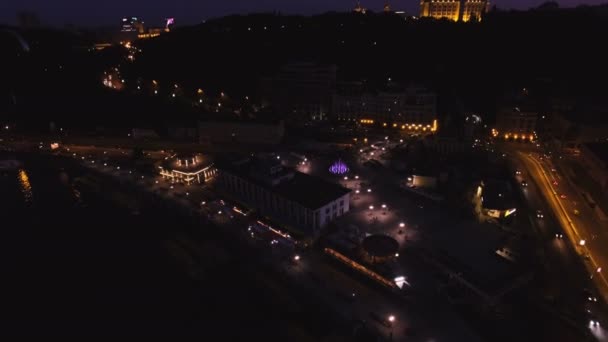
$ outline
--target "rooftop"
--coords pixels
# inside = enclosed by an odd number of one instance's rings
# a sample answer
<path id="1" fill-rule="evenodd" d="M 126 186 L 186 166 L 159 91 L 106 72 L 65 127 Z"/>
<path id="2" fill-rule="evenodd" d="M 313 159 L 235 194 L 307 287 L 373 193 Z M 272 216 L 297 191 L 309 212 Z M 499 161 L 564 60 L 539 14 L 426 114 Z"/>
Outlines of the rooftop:
<path id="1" fill-rule="evenodd" d="M 260 186 L 264 187 L 281 196 L 287 199 L 300 204 L 305 207 L 311 209 L 318 209 L 330 202 L 349 193 L 351 190 L 325 180 L 292 170 L 288 168 L 283 168 L 282 174 L 286 172 L 293 172 L 293 177 L 286 177 L 274 186 L 253 176 L 256 165 L 256 159 L 251 158 L 244 162 L 234 163 L 225 160 L 219 162 L 218 167 L 224 170 L 226 170 Z"/>
<path id="2" fill-rule="evenodd" d="M 195 172 L 199 170 L 203 169 L 211 165 L 212 161 L 210 157 L 200 154 L 180 154 L 162 162 L 162 167 L 167 170 L 173 170 L 187 173 L 191 172 Z"/>
<path id="3" fill-rule="evenodd" d="M 363 240 L 363 247 L 366 252 L 370 255 L 374 257 L 389 257 L 395 255 L 398 251 L 399 245 L 397 241 L 393 238 L 387 235 L 377 234 L 375 235 L 371 235 L 367 237 Z"/>
<path id="4" fill-rule="evenodd" d="M 521 273 L 519 267 L 496 254 L 496 250 L 508 245 L 509 238 L 507 233 L 500 231 L 497 227 L 490 224 L 466 223 L 451 227 L 432 237 L 435 252 L 433 253 L 436 260 L 440 262 L 454 272 L 460 273 L 462 277 L 490 296 L 494 296 L 509 286 Z"/>

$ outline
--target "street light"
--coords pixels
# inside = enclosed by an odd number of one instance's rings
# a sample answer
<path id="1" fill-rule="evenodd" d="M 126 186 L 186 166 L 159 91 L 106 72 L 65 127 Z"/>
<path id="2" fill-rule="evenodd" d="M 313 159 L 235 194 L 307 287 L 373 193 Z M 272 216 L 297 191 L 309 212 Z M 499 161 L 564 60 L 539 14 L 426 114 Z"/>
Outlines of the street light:
<path id="1" fill-rule="evenodd" d="M 374 208 L 373 204 L 372 206 L 371 204 L 369 207 L 370 210 L 373 210 Z"/>
<path id="2" fill-rule="evenodd" d="M 356 190 L 355 193 L 358 194 L 360 193 L 360 190 Z"/>
<path id="3" fill-rule="evenodd" d="M 399 222 L 399 227 L 402 228 L 406 225 L 402 222 L 400 224 Z"/>
<path id="4" fill-rule="evenodd" d="M 357 175 L 355 175 L 355 179 L 359 179 L 359 176 Z"/>
<path id="5" fill-rule="evenodd" d="M 294 261 L 299 261 L 300 260 L 300 256 L 299 255 L 295 255 L 294 257 Z"/>
<path id="6" fill-rule="evenodd" d="M 386 204 L 382 204 L 382 208 L 385 209 L 386 209 L 387 205 L 386 207 Z"/>
<path id="7" fill-rule="evenodd" d="M 579 245 L 581 246 L 585 246 L 586 242 L 584 239 L 582 239 L 579 241 Z"/>
<path id="8" fill-rule="evenodd" d="M 388 317 L 388 321 L 392 323 L 395 321 L 395 317 L 392 315 L 391 315 Z"/>
<path id="9" fill-rule="evenodd" d="M 371 188 L 367 189 L 368 194 L 369 193 L 373 192 L 372 191 Z"/>

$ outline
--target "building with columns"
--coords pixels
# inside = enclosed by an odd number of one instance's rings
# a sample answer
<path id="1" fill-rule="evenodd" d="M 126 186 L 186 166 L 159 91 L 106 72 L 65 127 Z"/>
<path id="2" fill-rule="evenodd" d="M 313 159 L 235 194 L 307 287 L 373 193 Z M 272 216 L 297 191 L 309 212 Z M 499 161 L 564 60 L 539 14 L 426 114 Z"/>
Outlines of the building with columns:
<path id="1" fill-rule="evenodd" d="M 184 154 L 182 155 L 177 155 L 166 161 L 159 166 L 161 176 L 166 179 L 169 179 L 175 182 L 182 182 L 190 185 L 192 182 L 203 183 L 215 176 L 216 170 L 208 157 L 202 155 Z"/>
<path id="2" fill-rule="evenodd" d="M 490 3 L 486 0 L 421 0 L 420 5 L 420 17 L 432 17 L 436 19 L 445 18 L 454 21 L 461 21 L 466 22 L 474 18 L 481 21 L 482 15 L 486 13 Z"/>

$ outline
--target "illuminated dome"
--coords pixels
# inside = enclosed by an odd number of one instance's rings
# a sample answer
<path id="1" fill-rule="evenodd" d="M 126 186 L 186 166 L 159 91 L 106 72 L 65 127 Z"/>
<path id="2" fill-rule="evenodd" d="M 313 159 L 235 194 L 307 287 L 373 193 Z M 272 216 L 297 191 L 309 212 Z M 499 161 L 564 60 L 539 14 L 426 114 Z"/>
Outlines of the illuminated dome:
<path id="1" fill-rule="evenodd" d="M 329 170 L 332 174 L 341 175 L 346 173 L 350 170 L 349 169 L 345 163 L 341 160 L 338 160 L 330 166 Z"/>

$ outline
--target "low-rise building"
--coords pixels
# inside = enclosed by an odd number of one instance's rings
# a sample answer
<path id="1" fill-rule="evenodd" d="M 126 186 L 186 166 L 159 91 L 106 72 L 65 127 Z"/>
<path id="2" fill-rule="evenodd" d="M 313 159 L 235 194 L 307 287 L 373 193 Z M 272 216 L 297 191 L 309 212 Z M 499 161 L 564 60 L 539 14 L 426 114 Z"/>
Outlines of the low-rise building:
<path id="1" fill-rule="evenodd" d="M 496 135 L 499 135 L 506 140 L 521 141 L 534 141 L 536 138 L 536 126 L 538 115 L 537 111 L 516 107 L 506 107 L 498 111 L 497 116 Z"/>
<path id="2" fill-rule="evenodd" d="M 183 154 L 181 155 L 177 155 L 165 161 L 159 166 L 160 174 L 163 178 L 178 182 L 182 182 L 190 185 L 192 182 L 203 183 L 215 176 L 216 170 L 209 157 L 198 154 Z"/>
<path id="3" fill-rule="evenodd" d="M 280 161 L 273 156 L 253 157 L 218 162 L 219 175 L 218 182 L 221 188 L 235 198 L 258 210 L 260 214 L 265 215 L 280 222 L 287 223 L 309 237 L 318 237 L 323 227 L 335 219 L 343 215 L 349 211 L 350 190 L 336 184 L 283 167 Z"/>
<path id="4" fill-rule="evenodd" d="M 436 130 L 437 122 L 436 95 L 425 88 L 417 86 L 411 86 L 404 89 L 398 89 L 394 87 L 379 91 L 369 91 L 365 89 L 362 83 L 341 84 L 339 91 L 333 96 L 332 105 L 332 114 L 335 119 L 341 121 L 354 121 L 364 124 L 373 124 L 396 128 L 425 131 Z"/>
<path id="5" fill-rule="evenodd" d="M 515 202 L 510 184 L 505 181 L 489 180 L 481 183 L 477 188 L 475 201 L 479 206 L 480 214 L 497 219 L 505 218 L 516 212 Z"/>

